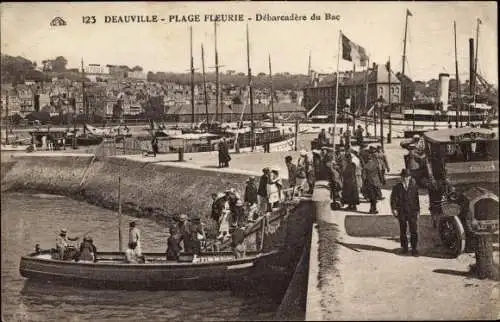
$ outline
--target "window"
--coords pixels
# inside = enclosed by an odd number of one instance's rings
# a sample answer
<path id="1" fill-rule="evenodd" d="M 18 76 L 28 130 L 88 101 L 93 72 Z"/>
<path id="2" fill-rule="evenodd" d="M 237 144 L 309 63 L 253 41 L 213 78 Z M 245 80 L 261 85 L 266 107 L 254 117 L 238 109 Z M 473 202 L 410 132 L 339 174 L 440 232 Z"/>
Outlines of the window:
<path id="1" fill-rule="evenodd" d="M 379 95 L 383 95 L 384 91 L 383 92 L 383 87 L 379 87 Z"/>

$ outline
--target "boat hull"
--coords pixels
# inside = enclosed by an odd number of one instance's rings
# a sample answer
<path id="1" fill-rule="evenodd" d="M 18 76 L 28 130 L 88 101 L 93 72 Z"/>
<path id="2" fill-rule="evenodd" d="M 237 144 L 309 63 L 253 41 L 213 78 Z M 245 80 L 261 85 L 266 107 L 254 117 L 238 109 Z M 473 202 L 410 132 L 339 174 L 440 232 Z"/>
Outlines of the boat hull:
<path id="1" fill-rule="evenodd" d="M 94 288 L 127 289 L 197 289 L 201 290 L 222 289 L 246 283 L 260 283 L 280 274 L 280 270 L 272 269 L 272 264 L 276 261 L 277 251 L 259 255 L 254 254 L 242 259 L 227 259 L 231 254 L 227 252 L 219 255 L 224 259 L 198 263 L 186 262 L 168 262 L 159 258 L 165 254 L 146 254 L 147 264 L 129 264 L 124 262 L 124 256 L 117 253 L 99 253 L 99 262 L 80 262 L 53 260 L 48 258 L 41 258 L 34 254 L 22 257 L 20 264 L 20 273 L 23 277 L 41 282 L 59 283 Z M 105 256 L 112 257 L 108 261 Z M 207 257 L 212 255 L 201 255 Z"/>

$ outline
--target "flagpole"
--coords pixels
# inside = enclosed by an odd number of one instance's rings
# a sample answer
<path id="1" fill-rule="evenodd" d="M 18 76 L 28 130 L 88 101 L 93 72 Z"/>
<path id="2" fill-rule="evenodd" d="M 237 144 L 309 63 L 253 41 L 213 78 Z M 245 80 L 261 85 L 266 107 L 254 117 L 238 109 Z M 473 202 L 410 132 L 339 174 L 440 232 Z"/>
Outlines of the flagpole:
<path id="1" fill-rule="evenodd" d="M 357 91 L 355 75 L 356 71 L 356 65 L 357 64 L 353 63 L 353 72 L 352 76 L 353 86 L 354 91 L 353 92 L 353 97 L 351 102 L 352 110 L 352 133 L 353 135 L 355 130 L 356 114 L 355 116 L 356 110 L 356 89 Z"/>
<path id="2" fill-rule="evenodd" d="M 335 136 L 336 132 L 337 116 L 338 101 L 339 87 L 339 66 L 340 58 L 341 38 L 342 32 L 340 29 L 339 31 L 338 51 L 337 58 L 336 81 L 336 90 L 335 99 L 334 120 L 332 138 L 332 142 L 333 148 L 335 151 Z"/>

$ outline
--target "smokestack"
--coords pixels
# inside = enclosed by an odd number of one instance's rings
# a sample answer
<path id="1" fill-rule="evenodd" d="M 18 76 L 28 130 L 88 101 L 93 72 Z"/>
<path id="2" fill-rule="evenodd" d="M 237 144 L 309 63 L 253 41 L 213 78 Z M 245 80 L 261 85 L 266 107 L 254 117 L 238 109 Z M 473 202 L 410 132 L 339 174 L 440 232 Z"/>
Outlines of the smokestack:
<path id="1" fill-rule="evenodd" d="M 450 75 L 445 73 L 441 73 L 440 75 L 439 73 L 439 78 L 438 99 L 441 104 L 442 102 L 442 110 L 447 112 L 448 106 L 449 84 L 449 79 Z"/>
<path id="2" fill-rule="evenodd" d="M 475 79 L 474 62 L 474 40 L 473 38 L 469 38 L 469 62 L 470 66 L 469 71 L 470 74 L 469 79 L 469 84 L 470 94 L 473 95 Z"/>

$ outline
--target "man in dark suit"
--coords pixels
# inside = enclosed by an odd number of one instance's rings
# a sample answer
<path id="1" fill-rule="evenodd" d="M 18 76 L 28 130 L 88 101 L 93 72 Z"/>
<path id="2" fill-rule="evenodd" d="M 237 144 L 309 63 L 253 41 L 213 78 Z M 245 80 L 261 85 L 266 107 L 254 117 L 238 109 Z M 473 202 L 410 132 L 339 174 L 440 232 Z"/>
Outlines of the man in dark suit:
<path id="1" fill-rule="evenodd" d="M 409 226 L 410 234 L 410 240 L 413 256 L 418 256 L 417 244 L 418 240 L 418 236 L 417 223 L 420 212 L 420 207 L 418 191 L 418 187 L 407 169 L 403 169 L 401 172 L 401 182 L 397 183 L 393 188 L 390 197 L 392 214 L 399 220 L 400 228 L 400 240 L 403 254 L 408 253 L 407 226 Z"/>

